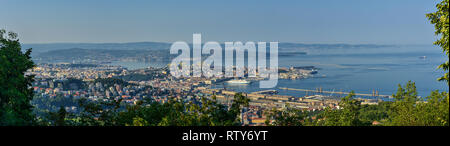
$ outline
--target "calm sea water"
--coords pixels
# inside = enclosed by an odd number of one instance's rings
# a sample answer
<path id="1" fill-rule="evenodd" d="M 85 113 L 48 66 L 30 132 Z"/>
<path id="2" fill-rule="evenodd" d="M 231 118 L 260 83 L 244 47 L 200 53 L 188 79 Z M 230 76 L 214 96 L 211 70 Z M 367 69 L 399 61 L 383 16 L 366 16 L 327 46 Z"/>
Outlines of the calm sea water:
<path id="1" fill-rule="evenodd" d="M 448 60 L 439 48 L 434 46 L 417 45 L 413 46 L 401 46 L 381 48 L 367 48 L 363 49 L 359 48 L 355 49 L 350 48 L 336 49 L 305 49 L 300 51 L 307 52 L 307 55 L 298 54 L 291 56 L 279 56 L 279 67 L 302 66 L 315 66 L 320 68 L 319 72 L 316 77 L 298 80 L 286 80 L 280 79 L 276 88 L 273 89 L 279 90 L 281 95 L 290 95 L 298 97 L 304 96 L 305 92 L 280 90 L 277 87 L 284 87 L 306 89 L 315 89 L 321 87 L 325 90 L 332 91 L 349 91 L 354 90 L 354 92 L 371 94 L 373 90 L 378 90 L 379 94 L 390 95 L 397 91 L 398 84 L 404 85 L 410 80 L 415 82 L 420 96 L 426 97 L 433 90 L 448 91 L 449 89 L 446 83 L 436 81 L 437 78 L 444 74 L 442 71 L 437 69 L 438 65 Z M 149 66 L 156 67 L 161 67 L 167 64 L 167 62 L 154 62 L 150 63 L 130 62 L 114 62 L 111 64 L 120 65 L 131 69 L 144 68 Z M 258 82 L 254 82 L 248 85 L 225 85 L 227 89 L 236 91 L 251 92 L 268 89 L 260 89 Z M 213 88 L 223 88 L 223 84 L 213 85 Z M 425 60 L 420 57 L 426 56 Z"/>

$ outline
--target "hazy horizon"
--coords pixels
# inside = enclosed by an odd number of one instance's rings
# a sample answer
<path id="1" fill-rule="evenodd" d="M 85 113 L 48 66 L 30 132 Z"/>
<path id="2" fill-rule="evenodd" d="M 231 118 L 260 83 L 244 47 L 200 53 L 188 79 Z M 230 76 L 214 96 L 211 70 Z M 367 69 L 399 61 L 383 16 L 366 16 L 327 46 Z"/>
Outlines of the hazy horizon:
<path id="1" fill-rule="evenodd" d="M 215 41 L 219 42 L 234 41 L 271 41 L 310 44 L 431 44 L 435 41 L 433 25 L 429 23 L 425 15 L 436 10 L 437 0 L 397 0 L 361 1 L 357 0 L 335 1 L 209 1 L 202 0 L 192 1 L 120 1 L 115 0 L 109 1 L 66 1 L 50 0 L 38 1 L 6 0 L 0 2 L 0 27 L 10 31 L 17 32 L 22 43 L 27 44 L 70 43 L 115 43 L 138 42 L 169 42 L 181 41 L 192 42 L 192 33 L 202 33 L 202 42 Z"/>
<path id="2" fill-rule="evenodd" d="M 341 42 L 343 43 L 336 42 L 336 43 L 316 42 L 317 43 L 299 42 L 279 42 L 277 43 L 284 44 L 295 44 L 314 45 L 363 45 L 383 45 L 402 46 L 407 46 L 411 45 L 416 46 L 436 46 L 432 43 L 425 44 L 423 43 L 409 43 L 405 44 L 399 43 L 401 44 L 377 43 L 356 43 L 358 42 L 351 43 Z M 20 43 L 23 45 L 38 45 L 57 44 L 123 44 L 142 43 L 158 43 L 171 44 L 174 42 L 167 42 L 149 41 L 129 41 L 125 42 L 52 42 L 32 43 Z M 216 42 L 220 42 L 218 43 L 223 44 L 226 42 L 213 41 Z M 186 41 L 190 44 L 192 44 L 192 42 Z M 202 42 L 203 45 L 206 42 Z M 252 42 L 257 42 L 255 41 L 249 41 Z"/>

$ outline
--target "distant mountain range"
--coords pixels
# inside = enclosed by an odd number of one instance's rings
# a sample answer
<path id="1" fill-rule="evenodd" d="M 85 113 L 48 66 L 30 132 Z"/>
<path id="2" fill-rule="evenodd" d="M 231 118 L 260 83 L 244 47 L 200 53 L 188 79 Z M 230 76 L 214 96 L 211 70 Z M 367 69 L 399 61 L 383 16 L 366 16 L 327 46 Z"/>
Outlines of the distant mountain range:
<path id="1" fill-rule="evenodd" d="M 33 48 L 33 52 L 40 53 L 55 50 L 59 50 L 76 48 L 89 49 L 93 49 L 116 50 L 164 50 L 170 48 L 171 43 L 156 42 L 132 42 L 128 43 L 59 43 L 37 44 L 22 44 L 22 48 Z M 365 44 L 313 44 L 291 43 L 279 43 L 279 48 L 282 49 L 296 48 L 317 49 L 322 49 L 345 48 L 371 48 L 390 47 L 394 45 L 387 45 Z"/>
<path id="2" fill-rule="evenodd" d="M 168 50 L 151 50 L 139 49 L 127 50 L 105 49 L 91 49 L 74 48 L 70 49 L 52 50 L 50 51 L 32 55 L 32 58 L 36 60 L 40 60 L 44 62 L 63 61 L 61 62 L 82 61 L 82 62 L 89 61 L 97 62 L 120 61 L 141 61 L 145 62 L 152 61 L 164 61 L 170 59 L 169 52 Z"/>
<path id="3" fill-rule="evenodd" d="M 22 44 L 22 49 L 33 48 L 32 58 L 36 60 L 49 61 L 60 60 L 64 61 L 83 60 L 110 61 L 124 60 L 137 61 L 145 61 L 169 59 L 174 56 L 169 54 L 170 43 L 154 42 L 133 42 L 131 43 L 60 43 L 38 44 Z M 334 49 L 357 48 L 372 48 L 391 47 L 394 45 L 355 44 L 312 44 L 290 43 L 279 43 L 279 49 L 280 55 L 294 55 L 291 53 L 300 54 L 306 54 L 305 50 L 310 49 Z M 221 47 L 224 47 L 223 43 Z"/>
<path id="4" fill-rule="evenodd" d="M 167 43 L 153 42 L 133 42 L 129 43 L 59 43 L 37 44 L 22 44 L 22 48 L 25 49 L 29 48 L 33 48 L 33 52 L 38 53 L 46 52 L 56 50 L 60 50 L 76 48 L 89 49 L 93 49 L 114 50 L 160 50 L 169 48 L 171 44 Z"/>

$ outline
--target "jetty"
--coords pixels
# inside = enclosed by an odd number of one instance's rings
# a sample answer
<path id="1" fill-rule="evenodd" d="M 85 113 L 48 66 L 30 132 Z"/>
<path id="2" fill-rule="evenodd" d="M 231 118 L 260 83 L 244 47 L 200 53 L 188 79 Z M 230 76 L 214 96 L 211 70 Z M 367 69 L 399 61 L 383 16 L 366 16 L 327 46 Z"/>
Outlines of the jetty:
<path id="1" fill-rule="evenodd" d="M 325 91 L 321 88 L 317 88 L 316 90 L 304 89 L 297 89 L 293 88 L 279 87 L 279 89 L 287 90 L 300 91 L 307 92 L 320 93 L 337 94 L 346 95 L 350 94 L 350 92 L 334 91 Z M 358 93 L 354 93 L 354 95 L 361 96 L 367 96 L 378 97 L 382 97 L 393 98 L 392 95 L 382 95 L 378 94 L 378 91 L 373 91 L 373 93 L 372 94 Z"/>

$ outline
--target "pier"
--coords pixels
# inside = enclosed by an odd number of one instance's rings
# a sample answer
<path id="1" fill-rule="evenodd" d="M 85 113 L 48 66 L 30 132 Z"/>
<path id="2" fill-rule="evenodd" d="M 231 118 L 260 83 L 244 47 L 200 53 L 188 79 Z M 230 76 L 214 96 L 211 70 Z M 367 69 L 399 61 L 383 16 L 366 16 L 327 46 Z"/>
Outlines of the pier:
<path id="1" fill-rule="evenodd" d="M 344 94 L 346 95 L 350 94 L 350 92 L 334 91 L 323 91 L 322 88 L 319 88 L 315 90 L 305 89 L 285 88 L 287 87 L 279 87 L 279 89 L 288 90 L 299 91 L 308 92 L 321 93 L 338 94 L 342 94 L 340 95 Z M 354 93 L 354 95 L 361 96 L 366 96 L 379 97 L 383 97 L 394 98 L 390 95 L 380 95 L 379 96 L 378 91 L 373 91 L 373 93 L 371 94 L 358 93 Z"/>
<path id="2" fill-rule="evenodd" d="M 253 92 L 250 94 L 276 94 L 279 92 L 275 90 L 264 90 L 262 91 Z"/>

